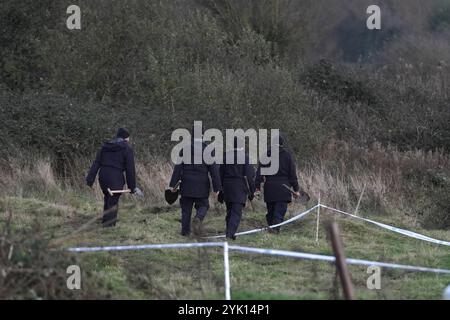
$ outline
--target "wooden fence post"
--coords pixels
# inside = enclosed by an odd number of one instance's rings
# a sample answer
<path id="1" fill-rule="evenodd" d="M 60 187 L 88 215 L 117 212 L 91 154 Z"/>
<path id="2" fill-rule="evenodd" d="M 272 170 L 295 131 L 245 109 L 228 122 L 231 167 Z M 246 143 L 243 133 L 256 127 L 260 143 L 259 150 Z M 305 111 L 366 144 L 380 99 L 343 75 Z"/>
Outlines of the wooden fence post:
<path id="1" fill-rule="evenodd" d="M 335 260 L 336 266 L 341 282 L 343 288 L 344 294 L 346 300 L 355 300 L 354 290 L 350 275 L 348 270 L 344 251 L 337 223 L 333 222 L 329 227 L 330 237 L 333 250 L 335 256 Z"/>

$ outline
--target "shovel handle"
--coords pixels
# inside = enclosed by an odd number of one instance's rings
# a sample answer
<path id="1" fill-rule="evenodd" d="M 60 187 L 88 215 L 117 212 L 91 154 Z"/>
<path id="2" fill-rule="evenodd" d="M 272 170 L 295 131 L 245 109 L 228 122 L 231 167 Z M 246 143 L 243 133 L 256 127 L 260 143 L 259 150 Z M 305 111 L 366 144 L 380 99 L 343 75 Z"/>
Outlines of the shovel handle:
<path id="1" fill-rule="evenodd" d="M 283 184 L 283 188 L 284 187 L 287 189 L 293 194 L 295 193 L 290 187 L 285 184 Z"/>
<path id="2" fill-rule="evenodd" d="M 179 180 L 172 189 L 170 186 L 165 190 L 169 189 L 169 190 L 173 189 L 174 190 L 178 190 L 181 184 L 181 180 Z"/>
<path id="3" fill-rule="evenodd" d="M 115 194 L 130 193 L 131 193 L 131 190 L 130 189 L 118 190 L 111 190 L 109 187 L 107 190 L 111 197 L 112 196 Z"/>
<path id="4" fill-rule="evenodd" d="M 307 203 L 310 199 L 310 198 L 309 194 L 302 190 L 298 192 L 300 192 L 300 197 L 306 196 L 304 197 L 306 197 L 306 201 Z M 285 184 L 283 184 L 284 187 L 290 191 L 292 195 L 295 195 L 295 193 L 290 187 Z"/>

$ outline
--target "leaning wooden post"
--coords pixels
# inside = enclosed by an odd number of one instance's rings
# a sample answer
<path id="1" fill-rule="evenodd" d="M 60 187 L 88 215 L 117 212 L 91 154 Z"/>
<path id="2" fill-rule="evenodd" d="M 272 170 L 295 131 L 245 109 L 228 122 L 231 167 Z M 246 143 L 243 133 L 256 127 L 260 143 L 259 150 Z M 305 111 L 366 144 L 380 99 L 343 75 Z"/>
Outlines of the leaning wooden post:
<path id="1" fill-rule="evenodd" d="M 229 253 L 228 242 L 224 242 L 224 264 L 225 284 L 225 299 L 227 300 L 231 300 L 230 285 L 230 281 L 229 262 Z"/>
<path id="2" fill-rule="evenodd" d="M 338 225 L 334 222 L 329 226 L 330 237 L 335 258 L 336 267 L 343 287 L 344 295 L 346 300 L 355 300 L 354 290 L 349 272 L 347 266 L 345 255 L 342 243 L 340 236 Z"/>
<path id="3" fill-rule="evenodd" d="M 366 188 L 366 184 L 364 184 L 363 189 L 359 198 L 357 204 L 354 214 L 355 215 L 359 214 L 358 213 L 358 212 L 361 202 L 363 196 Z"/>

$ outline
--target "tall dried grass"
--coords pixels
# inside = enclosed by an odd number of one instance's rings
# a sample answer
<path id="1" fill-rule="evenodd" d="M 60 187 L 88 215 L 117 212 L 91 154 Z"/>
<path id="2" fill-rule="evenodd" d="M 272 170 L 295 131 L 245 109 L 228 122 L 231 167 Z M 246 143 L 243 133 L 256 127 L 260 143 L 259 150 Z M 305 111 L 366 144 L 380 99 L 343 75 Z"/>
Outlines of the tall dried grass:
<path id="1" fill-rule="evenodd" d="M 343 142 L 332 142 L 325 147 L 318 161 L 308 166 L 299 172 L 300 179 L 304 186 L 315 196 L 321 195 L 322 201 L 339 208 L 350 210 L 355 208 L 359 198 L 363 192 L 362 204 L 365 208 L 375 213 L 400 212 L 410 213 L 415 211 L 416 200 L 420 198 L 420 194 L 427 194 L 432 197 L 434 185 L 428 179 L 443 179 L 444 185 L 438 186 L 439 190 L 448 186 L 444 182 L 449 178 L 450 158 L 446 155 L 438 151 L 432 152 L 425 152 L 420 150 L 401 152 L 394 148 L 385 148 L 378 144 L 374 144 L 371 148 L 359 148 L 353 147 Z"/>
<path id="2" fill-rule="evenodd" d="M 340 141 L 333 141 L 324 147 L 317 160 L 298 168 L 299 183 L 312 197 L 315 202 L 320 195 L 322 202 L 345 210 L 353 210 L 362 194 L 361 208 L 372 213 L 391 213 L 402 212 L 409 214 L 427 213 L 427 205 L 432 202 L 421 201 L 422 208 L 416 206 L 421 197 L 433 199 L 434 195 L 444 197 L 441 202 L 445 200 L 445 192 L 450 184 L 450 157 L 438 151 L 432 152 L 417 151 L 402 152 L 394 148 L 385 148 L 376 143 L 369 148 L 359 148 Z M 64 180 L 56 176 L 48 159 L 38 159 L 26 165 L 14 165 L 21 162 L 10 160 L 10 166 L 1 168 L 0 173 L 1 194 L 28 197 L 51 196 L 57 203 L 65 203 L 65 194 L 86 195 L 89 189 L 84 185 L 84 177 L 89 161 L 80 159 L 78 165 L 83 166 L 73 171 L 78 173 Z M 171 163 L 161 158 L 147 156 L 136 163 L 136 168 L 138 184 L 145 193 L 145 199 L 141 202 L 149 207 L 158 207 L 165 206 L 164 191 L 168 185 L 172 169 Z M 102 195 L 97 185 L 89 196 L 100 202 Z M 214 201 L 210 202 L 214 208 Z"/>

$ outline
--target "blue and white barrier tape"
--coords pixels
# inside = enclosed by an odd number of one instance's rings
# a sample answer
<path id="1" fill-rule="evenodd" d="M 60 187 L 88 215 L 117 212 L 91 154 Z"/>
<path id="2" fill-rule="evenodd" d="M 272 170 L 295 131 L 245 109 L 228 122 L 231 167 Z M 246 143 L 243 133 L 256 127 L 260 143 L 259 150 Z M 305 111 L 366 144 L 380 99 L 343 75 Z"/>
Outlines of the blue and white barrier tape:
<path id="1" fill-rule="evenodd" d="M 253 253 L 271 255 L 288 257 L 302 259 L 313 260 L 326 261 L 331 263 L 335 262 L 335 256 L 330 256 L 315 254 L 297 252 L 280 250 L 270 249 L 253 248 L 249 247 L 233 246 L 229 246 L 229 249 L 249 253 Z M 357 259 L 347 258 L 346 261 L 349 264 L 355 265 L 376 266 L 389 268 L 400 269 L 411 271 L 426 272 L 439 273 L 450 274 L 450 270 L 444 269 L 438 269 L 425 267 L 406 265 L 397 264 L 373 261 Z"/>
<path id="2" fill-rule="evenodd" d="M 320 206 L 327 209 L 346 215 L 356 219 L 371 223 L 385 229 L 404 235 L 413 238 L 424 241 L 441 245 L 450 246 L 450 242 L 441 240 L 434 239 L 430 237 L 414 232 L 392 226 L 378 222 L 365 218 L 354 215 L 341 210 L 326 206 L 321 204 Z"/>
<path id="3" fill-rule="evenodd" d="M 312 211 L 319 207 L 319 205 L 317 205 L 297 215 L 281 223 L 274 225 L 262 228 L 255 229 L 247 231 L 237 233 L 234 235 L 239 236 L 246 235 L 265 231 L 269 229 L 275 228 L 278 227 L 291 223 L 304 217 Z M 219 235 L 217 236 L 205 237 L 205 239 L 217 239 L 224 238 L 227 236 L 225 235 Z"/>
<path id="4" fill-rule="evenodd" d="M 186 243 L 164 244 L 156 244 L 138 245 L 116 246 L 109 246 L 87 247 L 82 247 L 68 248 L 68 251 L 75 252 L 87 252 L 110 251 L 122 251 L 133 250 L 156 249 L 168 249 L 187 248 L 210 247 L 223 247 L 224 244 L 221 242 L 207 242 L 205 243 Z"/>
<path id="5" fill-rule="evenodd" d="M 137 245 L 119 246 L 89 247 L 68 248 L 68 250 L 72 252 L 88 252 L 111 251 L 141 250 L 146 249 L 165 249 L 188 248 L 211 247 L 226 247 L 227 242 L 208 242 L 204 243 L 188 243 L 166 244 Z M 233 250 L 248 253 L 253 253 L 270 255 L 288 257 L 300 259 L 325 261 L 332 263 L 335 261 L 335 257 L 331 256 L 307 253 L 289 251 L 272 249 L 257 248 L 247 247 L 228 245 L 228 250 Z M 426 272 L 450 274 L 450 270 L 407 265 L 389 263 L 373 261 L 347 258 L 346 260 L 348 264 L 356 265 L 375 266 L 399 269 L 410 271 Z"/>
<path id="6" fill-rule="evenodd" d="M 236 233 L 236 236 L 246 235 L 265 231 L 271 228 L 274 228 L 282 226 L 303 218 L 312 211 L 319 207 L 327 209 L 349 216 L 356 219 L 371 223 L 387 230 L 395 232 L 409 237 L 428 242 L 446 246 L 450 246 L 450 242 L 436 239 L 427 236 L 411 231 L 392 226 L 382 223 L 365 218 L 357 216 L 341 210 L 337 209 L 321 204 L 319 204 L 279 224 L 268 227 L 262 228 Z M 216 239 L 225 238 L 225 235 L 218 235 L 220 236 L 205 237 L 205 239 Z"/>
<path id="7" fill-rule="evenodd" d="M 247 235 L 260 232 L 266 231 L 269 229 L 283 226 L 304 218 L 308 214 L 319 207 L 327 209 L 373 224 L 390 231 L 394 232 L 413 238 L 432 243 L 446 246 L 450 246 L 450 242 L 436 239 L 415 232 L 395 227 L 369 219 L 354 215 L 344 211 L 321 204 L 319 204 L 277 225 L 240 232 L 235 234 L 237 236 Z M 165 248 L 171 248 L 170 245 L 140 245 L 136 246 L 132 246 L 134 250 L 145 249 L 164 249 L 159 246 L 167 246 Z M 203 237 L 206 239 L 218 239 L 225 238 L 227 235 L 217 235 L 219 236 Z M 110 247 L 97 247 L 95 248 L 88 248 L 92 251 L 105 251 L 100 248 L 112 248 Z M 200 244 L 183 244 L 187 247 L 198 247 Z M 123 249 L 111 249 L 114 250 L 128 250 L 121 247 Z M 210 246 L 217 246 L 212 244 Z"/>

